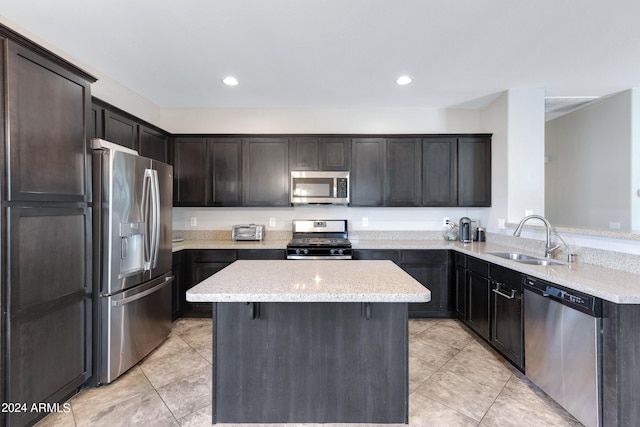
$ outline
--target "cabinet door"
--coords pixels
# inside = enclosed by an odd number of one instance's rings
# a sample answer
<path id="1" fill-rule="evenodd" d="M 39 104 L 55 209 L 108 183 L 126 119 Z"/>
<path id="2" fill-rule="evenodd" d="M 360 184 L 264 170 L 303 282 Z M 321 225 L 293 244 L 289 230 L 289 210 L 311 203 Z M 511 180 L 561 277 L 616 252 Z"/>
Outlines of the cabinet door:
<path id="1" fill-rule="evenodd" d="M 520 369 L 524 368 L 523 357 L 523 344 L 524 340 L 523 333 L 524 328 L 523 309 L 523 300 L 522 277 L 518 272 L 492 264 L 491 268 L 492 290 L 491 296 L 492 300 L 492 325 L 491 344 L 507 358 Z"/>
<path id="2" fill-rule="evenodd" d="M 248 138 L 243 141 L 243 156 L 244 160 L 243 175 L 243 205 L 248 206 L 290 206 L 289 191 L 289 181 L 288 140 L 284 138 Z"/>
<path id="3" fill-rule="evenodd" d="M 242 206 L 242 140 L 239 138 L 214 138 L 208 140 L 208 148 L 210 159 L 210 179 L 211 193 L 209 204 L 212 206 Z"/>
<path id="4" fill-rule="evenodd" d="M 385 140 L 382 138 L 357 138 L 352 140 L 352 159 L 351 182 L 351 205 L 356 206 L 382 206 L 384 202 L 385 153 Z"/>
<path id="5" fill-rule="evenodd" d="M 24 403 L 30 407 L 33 403 L 59 401 L 71 394 L 89 378 L 92 372 L 91 345 L 92 324 L 91 317 L 91 258 L 88 254 L 91 244 L 91 213 L 89 208 L 37 208 L 12 207 L 8 209 L 7 222 L 11 230 L 8 246 L 7 262 L 10 268 L 6 271 L 8 307 L 7 365 L 12 368 L 7 372 L 7 401 Z M 25 425 L 38 416 L 37 411 L 8 414 L 8 425 Z"/>
<path id="6" fill-rule="evenodd" d="M 89 141 L 94 138 L 104 139 L 104 132 L 103 121 L 104 109 L 92 103 L 89 115 L 87 130 L 87 138 Z"/>
<path id="7" fill-rule="evenodd" d="M 138 124 L 133 120 L 123 116 L 115 112 L 105 109 L 104 112 L 104 125 L 105 139 L 109 141 L 138 151 Z"/>
<path id="8" fill-rule="evenodd" d="M 468 324 L 472 329 L 487 341 L 490 339 L 490 295 L 491 291 L 490 280 L 486 277 L 480 275 L 470 270 L 467 275 L 468 311 Z"/>
<path id="9" fill-rule="evenodd" d="M 320 170 L 332 170 L 349 171 L 351 166 L 351 141 L 349 138 L 331 137 L 329 138 L 320 138 L 319 141 L 320 164 L 319 166 Z"/>
<path id="10" fill-rule="evenodd" d="M 450 137 L 431 137 L 422 139 L 422 206 L 455 206 L 457 202 L 456 187 L 456 138 Z"/>
<path id="11" fill-rule="evenodd" d="M 87 202 L 88 168 L 87 142 L 85 131 L 90 109 L 90 84 L 55 64 L 10 41 L 5 45 L 9 48 L 6 53 L 7 109 L 8 125 L 7 157 L 8 164 L 7 171 L 9 175 L 7 200 L 12 201 L 62 201 Z"/>
<path id="12" fill-rule="evenodd" d="M 420 139 L 410 138 L 392 138 L 386 140 L 386 172 L 385 179 L 386 185 L 384 202 L 385 206 L 417 206 L 420 204 L 421 158 L 421 152 Z"/>
<path id="13" fill-rule="evenodd" d="M 299 171 L 310 170 L 315 171 L 319 169 L 319 140 L 315 137 L 298 137 L 289 139 L 290 149 L 290 170 L 295 170 Z"/>
<path id="14" fill-rule="evenodd" d="M 205 206 L 207 199 L 207 144 L 204 138 L 186 138 L 177 138 L 174 142 L 174 206 Z"/>
<path id="15" fill-rule="evenodd" d="M 467 273 L 466 269 L 464 265 L 456 264 L 455 271 L 455 312 L 458 318 L 464 321 L 468 320 L 467 319 Z"/>
<path id="16" fill-rule="evenodd" d="M 450 293 L 449 251 L 443 250 L 403 250 L 401 254 L 402 258 L 401 268 L 431 291 L 431 301 L 426 303 L 409 303 L 409 316 L 413 318 L 420 317 L 451 317 L 451 312 Z"/>
<path id="17" fill-rule="evenodd" d="M 457 169 L 458 193 L 457 197 L 459 206 L 491 206 L 491 160 L 490 137 L 463 137 L 458 139 L 458 164 Z"/>
<path id="18" fill-rule="evenodd" d="M 141 126 L 140 127 L 140 133 L 139 152 L 141 156 L 150 158 L 164 163 L 168 163 L 168 136 L 160 132 Z"/>

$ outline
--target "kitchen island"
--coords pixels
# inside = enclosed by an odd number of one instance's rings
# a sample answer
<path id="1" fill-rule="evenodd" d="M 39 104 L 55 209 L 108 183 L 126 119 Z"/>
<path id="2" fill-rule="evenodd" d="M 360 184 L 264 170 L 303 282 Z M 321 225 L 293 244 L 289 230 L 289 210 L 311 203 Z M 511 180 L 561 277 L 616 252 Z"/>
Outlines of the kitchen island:
<path id="1" fill-rule="evenodd" d="M 391 261 L 302 260 L 298 261 L 247 261 L 239 260 L 187 291 L 188 302 L 213 302 L 213 400 L 212 417 L 214 423 L 406 423 L 408 419 L 408 327 L 407 306 L 408 302 L 429 302 L 431 292 Z"/>

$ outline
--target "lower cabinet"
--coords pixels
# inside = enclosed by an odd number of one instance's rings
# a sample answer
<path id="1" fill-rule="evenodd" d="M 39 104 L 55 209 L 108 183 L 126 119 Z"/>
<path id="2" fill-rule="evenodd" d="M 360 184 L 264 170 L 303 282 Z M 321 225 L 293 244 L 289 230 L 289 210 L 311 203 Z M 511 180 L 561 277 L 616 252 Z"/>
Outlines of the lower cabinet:
<path id="1" fill-rule="evenodd" d="M 491 285 L 491 344 L 518 368 L 524 369 L 523 330 L 524 326 L 523 309 L 523 285 L 521 273 L 491 263 L 490 269 Z"/>
<path id="2" fill-rule="evenodd" d="M 286 249 L 208 249 L 206 250 L 187 250 L 174 253 L 173 258 L 174 290 L 173 299 L 173 318 L 186 317 L 210 317 L 212 313 L 212 303 L 194 303 L 186 301 L 186 294 L 187 290 L 239 259 L 248 260 L 286 260 Z"/>
<path id="3" fill-rule="evenodd" d="M 520 273 L 498 265 L 492 264 L 464 254 L 455 253 L 454 282 L 455 294 L 454 298 L 455 312 L 458 318 L 497 350 L 516 367 L 524 371 L 524 344 L 523 333 L 524 327 L 522 278 Z"/>
<path id="4" fill-rule="evenodd" d="M 472 257 L 467 257 L 467 316 L 466 320 L 469 327 L 487 341 L 490 339 L 490 296 L 491 288 L 489 276 L 489 263 Z"/>
<path id="5" fill-rule="evenodd" d="M 431 291 L 431 301 L 426 303 L 409 303 L 409 317 L 415 318 L 436 317 L 452 317 L 452 304 L 450 300 L 451 293 L 449 284 L 451 281 L 451 264 L 450 260 L 451 256 L 451 252 L 446 250 L 403 250 L 401 253 L 401 268 Z"/>
<path id="6" fill-rule="evenodd" d="M 431 301 L 427 303 L 409 303 L 409 318 L 442 317 L 453 317 L 452 303 L 450 299 L 453 294 L 450 290 L 451 276 L 451 252 L 447 250 L 395 250 L 359 249 L 353 251 L 353 259 L 360 260 L 390 260 L 397 264 L 405 271 L 431 291 Z"/>

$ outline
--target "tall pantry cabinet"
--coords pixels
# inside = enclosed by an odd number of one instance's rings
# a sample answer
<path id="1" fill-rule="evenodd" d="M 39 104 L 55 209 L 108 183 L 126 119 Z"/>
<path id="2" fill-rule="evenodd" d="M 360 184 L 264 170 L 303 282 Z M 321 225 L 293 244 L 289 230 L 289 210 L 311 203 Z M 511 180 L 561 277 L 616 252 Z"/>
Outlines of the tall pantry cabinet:
<path id="1" fill-rule="evenodd" d="M 92 304 L 90 155 L 85 131 L 91 102 L 90 83 L 95 79 L 63 60 L 5 28 L 0 26 L 1 66 L 1 90 L 0 175 L 2 196 L 0 265 L 2 314 L 0 318 L 1 342 L 1 401 L 22 405 L 2 414 L 0 424 L 15 426 L 32 424 L 47 414 L 36 405 L 60 403 L 74 393 L 91 375 L 91 324 Z"/>

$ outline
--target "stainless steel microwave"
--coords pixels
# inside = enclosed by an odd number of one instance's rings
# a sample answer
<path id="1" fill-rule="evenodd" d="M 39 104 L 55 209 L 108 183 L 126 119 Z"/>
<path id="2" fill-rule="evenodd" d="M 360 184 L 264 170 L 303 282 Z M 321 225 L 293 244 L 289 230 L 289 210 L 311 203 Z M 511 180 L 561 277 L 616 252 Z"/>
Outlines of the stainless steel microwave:
<path id="1" fill-rule="evenodd" d="M 349 171 L 291 171 L 291 204 L 336 204 L 345 205 L 349 204 L 350 189 L 349 188 Z"/>

